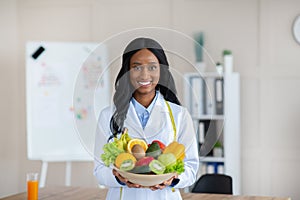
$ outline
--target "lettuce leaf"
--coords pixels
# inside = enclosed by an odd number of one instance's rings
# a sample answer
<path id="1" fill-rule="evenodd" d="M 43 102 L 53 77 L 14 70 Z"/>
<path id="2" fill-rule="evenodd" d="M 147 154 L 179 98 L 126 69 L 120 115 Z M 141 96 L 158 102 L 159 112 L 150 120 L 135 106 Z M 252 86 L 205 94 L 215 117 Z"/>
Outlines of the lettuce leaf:
<path id="1" fill-rule="evenodd" d="M 103 150 L 104 152 L 101 156 L 102 161 L 103 161 L 106 166 L 110 166 L 109 165 L 114 163 L 116 158 L 120 153 L 124 152 L 125 151 L 118 148 L 116 143 L 114 142 L 110 143 L 108 143 L 103 146 Z"/>
<path id="2" fill-rule="evenodd" d="M 164 172 L 165 173 L 172 173 L 176 172 L 178 175 L 182 173 L 183 171 L 184 173 L 184 162 L 182 160 L 178 159 L 177 159 L 176 163 L 174 165 L 168 166 L 166 168 Z"/>

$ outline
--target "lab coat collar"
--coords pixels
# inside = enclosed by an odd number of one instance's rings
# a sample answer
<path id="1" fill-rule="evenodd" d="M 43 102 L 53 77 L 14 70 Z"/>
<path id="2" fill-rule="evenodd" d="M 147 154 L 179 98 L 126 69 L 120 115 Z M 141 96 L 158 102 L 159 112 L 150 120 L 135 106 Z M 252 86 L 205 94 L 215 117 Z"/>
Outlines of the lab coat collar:
<path id="1" fill-rule="evenodd" d="M 157 95 L 159 95 L 152 110 L 148 121 L 144 129 L 143 129 L 141 124 L 135 111 L 132 102 L 130 102 L 130 104 L 124 126 L 128 128 L 128 130 L 129 134 L 133 137 L 145 139 L 146 141 L 150 138 L 154 137 L 164 131 L 162 130 L 167 128 L 165 127 L 170 125 L 170 121 L 169 112 L 164 99 L 163 95 L 160 93 Z"/>

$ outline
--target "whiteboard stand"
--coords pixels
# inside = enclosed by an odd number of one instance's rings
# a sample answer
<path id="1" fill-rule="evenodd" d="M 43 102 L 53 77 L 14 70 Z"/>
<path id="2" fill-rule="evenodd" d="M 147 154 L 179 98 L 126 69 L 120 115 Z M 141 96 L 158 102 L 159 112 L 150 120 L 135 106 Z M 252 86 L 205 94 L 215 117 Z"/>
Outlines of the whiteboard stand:
<path id="1" fill-rule="evenodd" d="M 65 179 L 65 185 L 67 186 L 71 186 L 71 161 L 67 161 L 66 164 Z"/>
<path id="2" fill-rule="evenodd" d="M 41 188 L 45 187 L 46 178 L 48 166 L 48 162 L 46 161 L 42 161 L 42 166 L 40 180 L 39 187 Z"/>
<path id="3" fill-rule="evenodd" d="M 42 161 L 42 164 L 41 173 L 39 187 L 41 188 L 45 187 L 46 179 L 47 174 L 48 164 L 50 161 Z M 65 186 L 71 186 L 71 175 L 72 165 L 71 161 L 64 161 L 66 162 L 65 177 Z"/>

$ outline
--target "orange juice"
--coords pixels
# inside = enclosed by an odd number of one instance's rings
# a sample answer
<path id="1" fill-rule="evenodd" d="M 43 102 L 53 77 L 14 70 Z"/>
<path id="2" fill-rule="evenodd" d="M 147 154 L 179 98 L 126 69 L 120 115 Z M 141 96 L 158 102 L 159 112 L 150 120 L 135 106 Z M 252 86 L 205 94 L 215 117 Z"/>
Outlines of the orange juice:
<path id="1" fill-rule="evenodd" d="M 28 181 L 27 182 L 27 190 L 28 200 L 38 200 L 38 181 L 36 180 L 30 180 Z"/>

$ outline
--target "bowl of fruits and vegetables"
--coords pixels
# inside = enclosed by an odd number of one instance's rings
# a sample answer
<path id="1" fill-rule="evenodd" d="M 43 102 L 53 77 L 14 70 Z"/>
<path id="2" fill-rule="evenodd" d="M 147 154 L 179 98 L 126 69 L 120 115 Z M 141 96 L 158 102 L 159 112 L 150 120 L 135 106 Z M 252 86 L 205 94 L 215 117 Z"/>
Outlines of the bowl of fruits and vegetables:
<path id="1" fill-rule="evenodd" d="M 174 141 L 167 145 L 158 140 L 154 140 L 148 145 L 144 139 L 131 138 L 126 130 L 119 139 L 115 138 L 113 142 L 105 144 L 103 148 L 104 152 L 100 157 L 106 166 L 112 166 L 122 176 L 131 182 L 145 187 L 160 184 L 178 174 L 178 175 L 184 172 L 184 165 L 183 161 L 185 154 L 185 149 L 184 145 Z"/>

